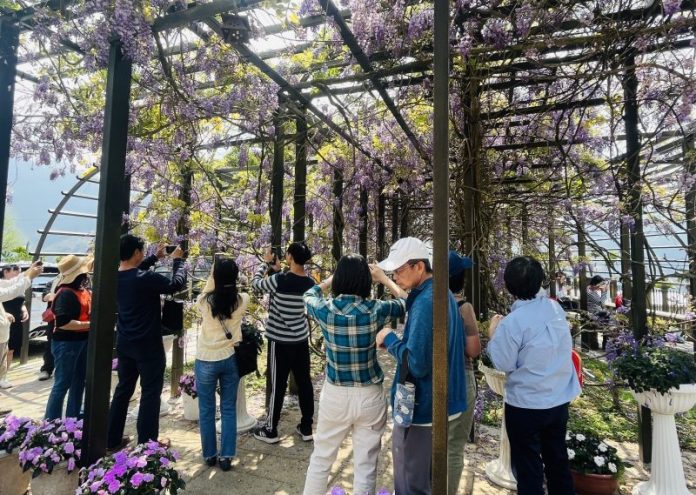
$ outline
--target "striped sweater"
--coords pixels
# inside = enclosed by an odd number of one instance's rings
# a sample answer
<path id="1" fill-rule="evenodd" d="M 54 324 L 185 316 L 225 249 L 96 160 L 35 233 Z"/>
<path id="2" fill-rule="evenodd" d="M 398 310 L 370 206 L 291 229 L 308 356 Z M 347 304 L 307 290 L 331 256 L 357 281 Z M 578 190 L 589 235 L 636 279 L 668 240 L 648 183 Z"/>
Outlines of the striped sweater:
<path id="1" fill-rule="evenodd" d="M 270 294 L 270 300 L 266 325 L 266 337 L 272 341 L 288 343 L 298 343 L 307 340 L 309 336 L 309 327 L 305 315 L 303 296 L 305 292 L 315 285 L 314 280 L 307 276 L 300 276 L 290 272 L 282 273 L 275 273 L 265 278 L 264 277 L 269 268 L 267 264 L 263 264 L 259 268 L 253 278 L 251 284 L 254 290 Z"/>

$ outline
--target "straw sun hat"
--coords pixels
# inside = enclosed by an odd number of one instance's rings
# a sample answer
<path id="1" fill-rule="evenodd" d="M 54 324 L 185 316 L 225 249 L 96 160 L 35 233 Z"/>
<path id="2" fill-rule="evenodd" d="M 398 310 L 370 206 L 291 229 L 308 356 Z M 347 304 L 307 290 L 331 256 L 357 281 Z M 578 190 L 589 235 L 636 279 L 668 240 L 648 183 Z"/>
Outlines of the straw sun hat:
<path id="1" fill-rule="evenodd" d="M 71 283 L 81 274 L 90 272 L 88 266 L 91 258 L 80 257 L 73 255 L 69 255 L 62 258 L 58 263 L 58 269 L 60 273 L 58 285 L 69 284 Z"/>

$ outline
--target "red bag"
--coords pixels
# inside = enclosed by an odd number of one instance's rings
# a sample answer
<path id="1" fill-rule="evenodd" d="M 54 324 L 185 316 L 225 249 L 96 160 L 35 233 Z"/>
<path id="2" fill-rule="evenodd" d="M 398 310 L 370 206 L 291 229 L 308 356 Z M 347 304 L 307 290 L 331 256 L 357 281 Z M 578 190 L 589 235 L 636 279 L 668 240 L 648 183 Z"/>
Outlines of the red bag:
<path id="1" fill-rule="evenodd" d="M 48 323 L 52 323 L 55 319 L 55 315 L 52 310 L 52 305 L 50 305 L 43 311 L 42 316 L 42 321 Z"/>
<path id="2" fill-rule="evenodd" d="M 572 360 L 578 380 L 581 388 L 583 387 L 583 378 L 582 363 L 582 359 L 580 355 L 577 351 L 573 349 L 572 352 Z"/>

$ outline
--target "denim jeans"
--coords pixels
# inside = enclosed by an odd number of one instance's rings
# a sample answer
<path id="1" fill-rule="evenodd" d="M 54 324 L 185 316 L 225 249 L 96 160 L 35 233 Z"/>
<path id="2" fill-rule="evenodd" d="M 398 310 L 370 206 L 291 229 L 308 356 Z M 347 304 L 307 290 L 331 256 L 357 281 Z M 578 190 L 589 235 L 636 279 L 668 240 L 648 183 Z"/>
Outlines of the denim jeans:
<path id="1" fill-rule="evenodd" d="M 56 419 L 62 417 L 65 396 L 68 395 L 67 405 L 65 413 L 66 417 L 80 417 L 86 376 L 87 340 L 73 341 L 60 341 L 52 340 L 51 347 L 55 362 L 54 382 L 48 401 L 45 415 L 46 419 Z"/>
<path id="2" fill-rule="evenodd" d="M 199 403 L 199 420 L 203 457 L 207 458 L 218 455 L 215 424 L 216 387 L 219 381 L 220 387 L 220 402 L 222 430 L 219 457 L 232 457 L 236 455 L 237 432 L 236 403 L 238 386 L 240 378 L 238 372 L 236 357 L 233 355 L 226 359 L 218 361 L 208 361 L 196 360 L 194 368 L 197 386 Z"/>

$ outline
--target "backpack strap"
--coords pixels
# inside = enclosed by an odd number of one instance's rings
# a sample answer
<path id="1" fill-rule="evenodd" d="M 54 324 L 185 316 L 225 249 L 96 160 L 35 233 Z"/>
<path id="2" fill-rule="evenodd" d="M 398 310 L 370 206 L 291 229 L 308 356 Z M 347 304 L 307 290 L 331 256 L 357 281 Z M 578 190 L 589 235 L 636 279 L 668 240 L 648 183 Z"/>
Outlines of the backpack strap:
<path id="1" fill-rule="evenodd" d="M 408 362 L 408 355 L 409 353 L 407 348 L 402 355 L 401 368 L 399 376 L 399 383 L 403 385 L 407 381 L 411 378 Z"/>

